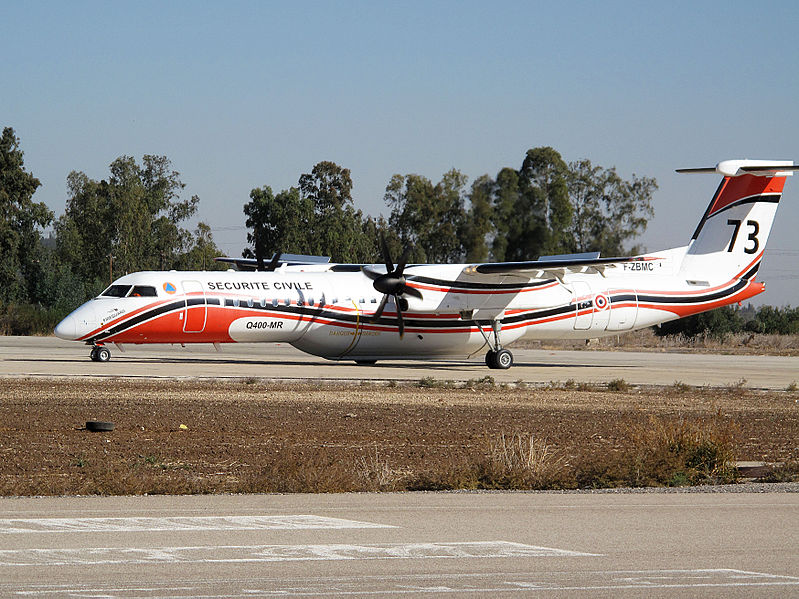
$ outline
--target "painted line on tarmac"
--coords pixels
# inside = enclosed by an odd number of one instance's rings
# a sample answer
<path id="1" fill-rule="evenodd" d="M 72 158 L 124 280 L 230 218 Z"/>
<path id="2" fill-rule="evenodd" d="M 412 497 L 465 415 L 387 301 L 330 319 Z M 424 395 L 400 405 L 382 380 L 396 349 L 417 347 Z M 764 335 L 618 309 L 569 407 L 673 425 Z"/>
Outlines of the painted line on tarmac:
<path id="1" fill-rule="evenodd" d="M 310 515 L 277 515 L 273 516 L 207 516 L 185 517 L 125 517 L 0 519 L 0 534 L 65 533 L 191 531 L 273 530 L 352 529 L 381 528 L 397 528 L 390 525 Z"/>
<path id="2" fill-rule="evenodd" d="M 280 562 L 295 561 L 382 560 L 388 559 L 485 558 L 574 557 L 595 557 L 600 555 L 503 541 L 481 541 L 477 542 L 382 544 L 319 544 L 297 545 L 199 546 L 187 547 L 122 548 L 98 547 L 89 548 L 0 550 L 0 566 L 51 567 L 55 566 L 127 564 Z"/>
<path id="3" fill-rule="evenodd" d="M 174 580 L 143 585 L 139 583 L 46 583 L 30 584 L 0 583 L 0 592 L 5 596 L 15 594 L 27 596 L 70 597 L 87 595 L 109 597 L 139 597 L 143 594 L 155 597 L 178 597 L 231 598 L 262 596 L 337 596 L 398 595 L 429 593 L 461 595 L 478 593 L 482 595 L 533 593 L 544 591 L 595 591 L 693 589 L 695 594 L 710 588 L 782 588 L 799 586 L 799 578 L 731 569 L 696 569 L 692 570 L 655 570 L 625 571 L 478 573 L 393 574 L 350 576 L 314 576 L 307 578 L 260 577 Z"/>

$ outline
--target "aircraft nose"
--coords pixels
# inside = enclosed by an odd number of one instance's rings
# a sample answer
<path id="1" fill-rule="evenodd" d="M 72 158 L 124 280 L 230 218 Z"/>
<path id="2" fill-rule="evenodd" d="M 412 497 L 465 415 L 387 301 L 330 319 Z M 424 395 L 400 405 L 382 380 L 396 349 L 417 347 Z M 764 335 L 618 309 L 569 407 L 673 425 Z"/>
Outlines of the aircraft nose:
<path id="1" fill-rule="evenodd" d="M 75 340 L 77 337 L 77 322 L 74 316 L 70 315 L 66 317 L 55 327 L 54 332 L 57 337 L 66 340 Z"/>

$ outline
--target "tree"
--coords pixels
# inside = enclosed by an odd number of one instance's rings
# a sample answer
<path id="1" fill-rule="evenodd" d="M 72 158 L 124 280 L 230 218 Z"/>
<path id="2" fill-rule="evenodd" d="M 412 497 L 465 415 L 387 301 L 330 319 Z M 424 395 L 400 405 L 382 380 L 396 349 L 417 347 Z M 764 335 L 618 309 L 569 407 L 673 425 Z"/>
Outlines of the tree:
<path id="1" fill-rule="evenodd" d="M 507 250 L 510 236 L 516 234 L 516 228 L 519 224 L 518 219 L 514 218 L 515 211 L 519 205 L 519 178 L 517 170 L 506 167 L 499 171 L 495 180 L 492 195 L 492 221 L 494 229 L 494 236 L 491 247 L 492 258 L 496 261 L 506 261 Z"/>
<path id="2" fill-rule="evenodd" d="M 299 176 L 299 187 L 281 191 L 276 196 L 269 186 L 253 189 L 250 194 L 250 200 L 244 207 L 248 232 L 247 240 L 251 246 L 243 250 L 243 257 L 255 257 L 261 266 L 276 252 L 323 255 L 328 256 L 335 262 L 374 262 L 377 257 L 377 236 L 385 224 L 363 216 L 361 210 L 356 210 L 351 196 L 352 182 L 349 169 L 343 168 L 332 162 L 324 161 L 315 165 L 311 172 Z"/>
<path id="3" fill-rule="evenodd" d="M 488 237 L 492 229 L 492 196 L 495 184 L 489 175 L 483 175 L 473 182 L 469 198 L 469 208 L 464 228 L 464 242 L 467 262 L 485 262 L 488 258 L 489 252 Z"/>
<path id="4" fill-rule="evenodd" d="M 252 230 L 247 235 L 247 241 L 253 248 L 246 248 L 243 253 L 244 257 L 256 258 L 261 266 L 276 252 L 308 254 L 313 220 L 313 201 L 301 198 L 298 188 L 281 191 L 276 197 L 269 186 L 253 189 L 250 193 L 250 202 L 244 205 L 244 212 L 247 217 L 246 226 Z"/>
<path id="5" fill-rule="evenodd" d="M 26 302 L 31 297 L 40 267 L 36 263 L 42 229 L 52 222 L 53 214 L 44 203 L 36 203 L 32 201 L 32 196 L 41 184 L 37 178 L 25 171 L 23 156 L 19 140 L 11 127 L 5 127 L 0 138 L 0 257 L 0 302 Z"/>
<path id="6" fill-rule="evenodd" d="M 512 228 L 507 251 L 511 260 L 531 259 L 542 255 L 572 252 L 573 244 L 568 232 L 572 217 L 572 208 L 569 202 L 567 181 L 568 175 L 568 168 L 558 152 L 550 147 L 540 147 L 528 150 L 519 173 L 519 199 L 513 218 L 518 221 L 518 226 Z"/>
<path id="7" fill-rule="evenodd" d="M 569 195 L 573 211 L 573 217 L 570 229 L 576 252 L 598 251 L 607 256 L 617 256 L 641 251 L 636 247 L 626 247 L 626 242 L 642 233 L 654 212 L 651 203 L 651 196 L 658 187 L 655 179 L 633 175 L 632 181 L 623 180 L 614 168 L 606 169 L 592 165 L 588 159 L 569 163 Z"/>
<path id="8" fill-rule="evenodd" d="M 93 288 L 108 280 L 111 260 L 115 273 L 178 268 L 184 261 L 184 255 L 192 248 L 192 234 L 180 225 L 196 213 L 199 201 L 197 195 L 182 201 L 179 194 L 185 186 L 166 156 L 144 155 L 141 166 L 130 156 L 121 156 L 111 163 L 109 180 L 94 181 L 81 172 L 73 171 L 68 177 L 68 199 L 65 213 L 56 224 L 58 255 Z"/>
<path id="9" fill-rule="evenodd" d="M 392 210 L 389 219 L 389 225 L 397 234 L 403 246 L 409 248 L 409 259 L 418 262 L 459 262 L 465 254 L 462 238 L 466 221 L 464 190 L 467 180 L 466 176 L 453 168 L 445 174 L 436 186 L 428 178 L 418 175 L 394 175 L 387 186 L 384 200 Z"/>
<path id="10" fill-rule="evenodd" d="M 185 270 L 223 270 L 227 268 L 226 264 L 214 261 L 215 257 L 220 256 L 221 252 L 214 242 L 213 239 L 210 226 L 203 222 L 199 222 L 190 241 L 190 248 L 179 259 L 179 263 L 178 268 Z"/>

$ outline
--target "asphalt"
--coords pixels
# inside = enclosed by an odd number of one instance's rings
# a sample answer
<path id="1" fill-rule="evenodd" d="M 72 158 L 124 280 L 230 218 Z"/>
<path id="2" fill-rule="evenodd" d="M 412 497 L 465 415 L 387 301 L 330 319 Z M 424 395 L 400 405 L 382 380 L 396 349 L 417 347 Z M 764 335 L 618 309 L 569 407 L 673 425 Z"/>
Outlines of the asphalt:
<path id="1" fill-rule="evenodd" d="M 777 493 L 756 485 L 753 493 L 425 493 L 391 494 L 16 498 L 0 499 L 0 596 L 66 597 L 457 596 L 640 597 L 644 596 L 799 597 L 799 493 Z M 633 384 L 735 385 L 745 379 L 747 386 L 780 389 L 799 378 L 799 358 L 695 355 L 674 353 L 516 351 L 517 365 L 509 371 L 488 371 L 480 360 L 392 363 L 363 367 L 306 356 L 288 346 L 227 345 L 220 354 L 208 347 L 131 346 L 104 365 L 89 361 L 86 348 L 56 338 L 0 338 L 0 377 L 177 377 L 200 378 L 257 377 L 285 380 L 417 380 L 424 377 L 465 381 L 491 374 L 497 381 L 543 383 L 568 380 L 598 382 L 622 378 Z"/>
<path id="2" fill-rule="evenodd" d="M 226 344 L 218 352 L 210 345 L 127 345 L 124 352 L 112 346 L 112 360 L 106 363 L 90 362 L 88 346 L 51 337 L 0 337 L 0 376 L 94 376 L 220 378 L 252 377 L 281 380 L 360 381 L 417 381 L 426 377 L 442 380 L 464 381 L 490 376 L 498 383 L 519 381 L 538 384 L 569 381 L 599 383 L 620 379 L 635 385 L 671 385 L 678 381 L 689 385 L 730 386 L 741 384 L 751 388 L 783 389 L 799 380 L 799 357 L 723 355 L 663 352 L 514 350 L 515 365 L 507 371 L 488 370 L 481 355 L 470 360 L 388 361 L 372 366 L 360 366 L 350 362 L 334 362 L 305 354 L 286 344 Z"/>
<path id="3" fill-rule="evenodd" d="M 275 495 L 91 498 L 0 499 L 0 596 L 203 597 L 336 596 L 576 596 L 661 596 L 778 597 L 799 596 L 799 538 L 795 524 L 799 515 L 799 493 L 689 494 L 412 493 L 408 494 Z"/>

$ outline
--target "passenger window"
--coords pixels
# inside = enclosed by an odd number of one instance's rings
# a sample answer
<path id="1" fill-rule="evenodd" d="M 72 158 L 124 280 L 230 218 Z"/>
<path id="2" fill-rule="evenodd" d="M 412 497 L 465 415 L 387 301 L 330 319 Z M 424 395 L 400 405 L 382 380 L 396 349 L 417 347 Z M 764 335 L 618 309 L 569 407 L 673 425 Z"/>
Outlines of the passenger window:
<path id="1" fill-rule="evenodd" d="M 239 307 L 240 303 L 240 300 L 237 298 L 236 297 L 233 301 L 233 306 L 235 307 Z"/>
<path id="2" fill-rule="evenodd" d="M 313 297 L 309 297 L 308 301 L 308 305 L 312 307 L 314 306 L 315 302 Z"/>
<path id="3" fill-rule="evenodd" d="M 249 298 L 247 301 L 247 306 L 251 308 L 253 307 L 254 303 L 252 298 Z"/>
<path id="4" fill-rule="evenodd" d="M 265 308 L 267 304 L 267 300 L 265 298 L 261 298 L 260 301 L 260 306 L 261 308 Z"/>
<path id="5" fill-rule="evenodd" d="M 285 298 L 284 300 L 284 304 L 285 306 L 289 306 L 291 305 L 291 301 L 290 298 Z"/>
<path id="6" fill-rule="evenodd" d="M 277 298 L 273 298 L 271 303 L 273 307 L 277 307 L 279 305 L 279 301 Z"/>

